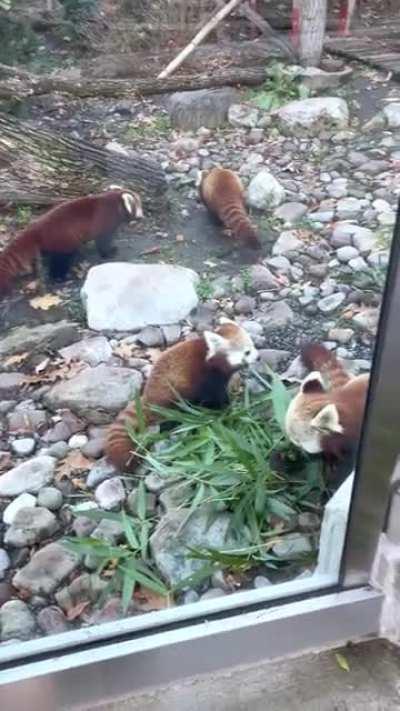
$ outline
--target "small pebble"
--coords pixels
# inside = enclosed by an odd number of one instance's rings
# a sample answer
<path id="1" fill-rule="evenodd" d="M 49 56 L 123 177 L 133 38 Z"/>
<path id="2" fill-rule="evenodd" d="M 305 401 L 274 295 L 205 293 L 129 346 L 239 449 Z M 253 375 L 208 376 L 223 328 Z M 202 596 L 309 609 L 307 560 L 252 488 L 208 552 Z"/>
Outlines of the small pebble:
<path id="1" fill-rule="evenodd" d="M 38 505 L 46 508 L 52 511 L 58 510 L 62 506 L 63 500 L 62 494 L 59 490 L 54 487 L 45 487 L 38 492 Z"/>
<path id="2" fill-rule="evenodd" d="M 68 446 L 72 449 L 80 449 L 88 443 L 88 438 L 86 435 L 82 434 L 73 434 L 68 441 Z"/>
<path id="3" fill-rule="evenodd" d="M 16 498 L 4 509 L 3 514 L 3 522 L 7 525 L 11 525 L 19 511 L 24 508 L 31 508 L 36 506 L 36 498 L 32 494 L 26 493 L 22 493 Z"/>
<path id="4" fill-rule="evenodd" d="M 259 575 L 254 578 L 254 588 L 258 589 L 261 588 L 268 587 L 272 585 L 271 581 L 266 577 L 261 575 Z"/>
<path id="5" fill-rule="evenodd" d="M 63 441 L 59 441 L 52 444 L 48 447 L 48 454 L 53 457 L 57 459 L 61 459 L 65 458 L 68 453 L 69 448 L 67 443 Z"/>
<path id="6" fill-rule="evenodd" d="M 18 439 L 11 442 L 11 448 L 14 453 L 18 456 L 24 457 L 30 455 L 34 452 L 36 445 L 36 441 L 32 438 L 27 437 L 25 438 Z"/>

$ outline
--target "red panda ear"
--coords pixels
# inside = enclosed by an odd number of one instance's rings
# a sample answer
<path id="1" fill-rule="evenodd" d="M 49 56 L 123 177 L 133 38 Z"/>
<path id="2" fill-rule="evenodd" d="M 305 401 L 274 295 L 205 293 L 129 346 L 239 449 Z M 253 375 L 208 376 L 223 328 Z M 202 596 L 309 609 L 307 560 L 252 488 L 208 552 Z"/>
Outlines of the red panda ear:
<path id="1" fill-rule="evenodd" d="M 323 380 L 321 374 L 317 371 L 313 371 L 303 380 L 301 384 L 300 389 L 303 394 L 313 394 L 325 392 L 325 388 Z"/>

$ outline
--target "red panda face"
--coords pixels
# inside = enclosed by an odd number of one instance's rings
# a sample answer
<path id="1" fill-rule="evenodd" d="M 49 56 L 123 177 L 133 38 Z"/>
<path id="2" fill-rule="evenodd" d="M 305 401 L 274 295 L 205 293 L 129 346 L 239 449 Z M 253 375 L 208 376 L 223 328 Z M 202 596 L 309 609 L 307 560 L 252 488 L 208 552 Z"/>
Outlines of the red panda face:
<path id="1" fill-rule="evenodd" d="M 208 349 L 207 360 L 217 357 L 223 357 L 230 370 L 237 370 L 244 366 L 254 363 L 258 358 L 258 353 L 249 334 L 240 326 L 234 322 L 227 319 L 220 319 L 221 326 L 214 332 L 205 331 L 204 336 Z"/>
<path id="2" fill-rule="evenodd" d="M 126 192 L 122 192 L 121 197 L 123 208 L 128 216 L 129 221 L 143 218 L 143 211 L 142 202 L 140 196 L 136 193 Z"/>
<path id="3" fill-rule="evenodd" d="M 315 371 L 311 373 L 302 381 L 299 392 L 292 400 L 286 414 L 285 427 L 288 438 L 298 447 L 311 454 L 321 453 L 323 449 L 322 444 L 322 438 L 328 435 L 343 433 L 338 410 L 335 404 L 330 401 L 329 395 L 326 391 L 321 374 Z"/>

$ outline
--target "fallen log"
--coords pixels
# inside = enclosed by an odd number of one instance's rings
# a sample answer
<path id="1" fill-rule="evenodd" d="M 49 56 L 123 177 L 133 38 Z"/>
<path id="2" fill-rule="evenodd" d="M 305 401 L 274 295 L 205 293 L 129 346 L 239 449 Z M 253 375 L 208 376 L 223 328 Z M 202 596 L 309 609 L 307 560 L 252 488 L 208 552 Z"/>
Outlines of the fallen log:
<path id="1" fill-rule="evenodd" d="M 65 94 L 79 98 L 109 97 L 108 98 L 136 97 L 182 91 L 230 86 L 243 84 L 251 86 L 261 84 L 265 78 L 265 70 L 261 67 L 252 69 L 229 69 L 207 75 L 186 76 L 178 76 L 161 79 L 156 78 L 148 79 L 123 80 L 103 79 L 68 79 L 57 76 L 22 76 L 4 80 L 0 80 L 0 99 L 7 100 L 15 100 L 24 99 L 30 96 L 37 96 L 55 93 Z M 4 65 L 0 65 L 0 72 Z"/>
<path id="2" fill-rule="evenodd" d="M 121 184 L 126 188 L 139 191 L 150 208 L 156 195 L 159 199 L 166 192 L 167 185 L 164 172 L 156 162 L 138 154 L 133 157 L 126 157 L 90 143 L 61 134 L 56 134 L 46 129 L 39 129 L 8 115 L 0 114 L 0 203 L 7 204 L 51 205 L 63 199 L 75 197 L 104 189 L 111 184 Z"/>

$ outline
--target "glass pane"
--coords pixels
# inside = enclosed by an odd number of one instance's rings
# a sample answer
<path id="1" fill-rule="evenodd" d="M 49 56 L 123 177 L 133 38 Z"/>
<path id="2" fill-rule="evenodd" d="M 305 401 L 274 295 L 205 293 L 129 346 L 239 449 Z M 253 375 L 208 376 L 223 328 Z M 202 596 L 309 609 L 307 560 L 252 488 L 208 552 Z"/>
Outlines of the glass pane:
<path id="1" fill-rule="evenodd" d="M 348 36 L 350 5 L 326 8 L 326 2 L 250 3 L 171 0 L 38 0 L 28 7 L 20 0 L 0 0 L 0 515 L 0 651 L 4 658 L 26 654 L 9 640 L 31 640 L 66 632 L 78 643 L 80 627 L 92 627 L 92 638 L 106 638 L 111 632 L 99 624 L 122 620 L 126 631 L 313 591 L 337 584 L 353 470 L 399 195 L 400 89 L 387 65 L 352 64 L 360 34 L 375 34 L 375 2 L 364 2 Z M 378 18 L 388 20 L 389 2 Z"/>

